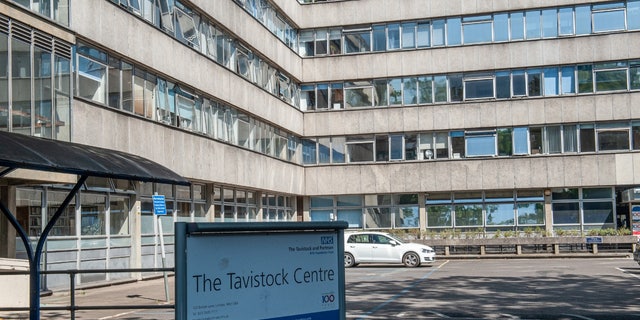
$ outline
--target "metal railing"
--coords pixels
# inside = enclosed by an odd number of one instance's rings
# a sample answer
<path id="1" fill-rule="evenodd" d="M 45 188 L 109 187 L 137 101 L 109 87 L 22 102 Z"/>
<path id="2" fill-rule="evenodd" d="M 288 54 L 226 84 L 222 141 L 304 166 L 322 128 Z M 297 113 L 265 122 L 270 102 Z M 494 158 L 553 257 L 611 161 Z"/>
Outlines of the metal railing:
<path id="1" fill-rule="evenodd" d="M 70 311 L 70 319 L 75 320 L 75 315 L 76 311 L 89 310 L 118 310 L 141 309 L 175 309 L 175 304 L 163 304 L 159 305 L 149 304 L 137 305 L 139 304 L 113 305 L 76 305 L 76 276 L 80 274 L 121 273 L 137 273 L 160 272 L 174 272 L 175 268 L 135 268 L 131 269 L 97 269 L 79 270 L 75 269 L 69 270 L 49 270 L 40 272 L 41 275 L 52 275 L 69 274 L 69 304 L 61 306 L 40 306 L 41 311 Z M 0 306 L 0 311 L 9 312 L 15 312 L 30 311 L 30 307 L 4 307 Z M 24 271 L 0 271 L 0 277 L 8 275 L 29 275 L 29 270 Z"/>

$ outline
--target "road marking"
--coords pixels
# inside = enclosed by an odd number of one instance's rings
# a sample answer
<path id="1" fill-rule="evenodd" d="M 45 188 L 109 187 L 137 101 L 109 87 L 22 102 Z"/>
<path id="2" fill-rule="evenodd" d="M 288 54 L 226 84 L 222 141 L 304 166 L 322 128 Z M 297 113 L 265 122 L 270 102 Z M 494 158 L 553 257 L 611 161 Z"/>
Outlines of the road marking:
<path id="1" fill-rule="evenodd" d="M 589 320 L 595 320 L 595 319 L 583 316 L 572 314 L 564 314 L 564 315 L 572 317 L 575 317 L 580 319 Z"/>
<path id="2" fill-rule="evenodd" d="M 427 273 L 422 277 L 409 286 L 404 289 L 399 293 L 395 295 L 386 301 L 380 304 L 371 310 L 367 312 L 361 317 L 356 319 L 359 320 L 364 319 L 375 313 L 389 304 L 408 293 L 409 291 L 428 278 L 434 273 L 449 262 L 449 259 L 444 262 L 436 268 Z"/>
<path id="3" fill-rule="evenodd" d="M 617 267 L 616 269 L 626 274 L 636 278 L 639 279 L 640 279 L 640 276 L 639 276 L 635 274 L 631 273 L 628 271 L 624 269 Z"/>
<path id="4" fill-rule="evenodd" d="M 118 314 L 110 316 L 99 318 L 99 320 L 103 320 L 112 319 L 123 316 L 130 314 L 135 313 L 141 310 L 135 310 L 133 311 L 125 312 Z"/>

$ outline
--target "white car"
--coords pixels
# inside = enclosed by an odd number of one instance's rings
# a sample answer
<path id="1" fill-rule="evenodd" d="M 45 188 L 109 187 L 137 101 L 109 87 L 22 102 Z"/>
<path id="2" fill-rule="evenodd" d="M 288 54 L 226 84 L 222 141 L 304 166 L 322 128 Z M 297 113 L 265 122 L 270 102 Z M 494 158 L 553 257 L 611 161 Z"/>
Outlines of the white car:
<path id="1" fill-rule="evenodd" d="M 435 260 L 435 251 L 430 247 L 425 245 L 414 243 L 405 243 L 401 241 L 389 234 L 381 232 L 354 232 L 352 233 L 345 233 L 344 260 L 344 265 L 346 268 L 355 266 L 361 263 L 401 263 L 408 267 L 417 267 L 424 263 L 433 263 Z"/>

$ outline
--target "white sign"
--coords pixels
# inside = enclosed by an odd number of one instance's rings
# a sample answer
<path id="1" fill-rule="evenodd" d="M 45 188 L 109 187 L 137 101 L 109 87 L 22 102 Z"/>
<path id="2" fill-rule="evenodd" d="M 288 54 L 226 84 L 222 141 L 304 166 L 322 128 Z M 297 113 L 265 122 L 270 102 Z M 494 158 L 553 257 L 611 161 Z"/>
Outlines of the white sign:
<path id="1" fill-rule="evenodd" d="M 344 273 L 340 273 L 339 250 L 337 232 L 324 232 L 315 232 L 239 234 L 191 235 L 186 238 L 186 310 L 188 319 L 197 320 L 232 319 L 286 319 L 291 320 L 340 319 L 341 284 L 345 280 L 340 278 Z"/>

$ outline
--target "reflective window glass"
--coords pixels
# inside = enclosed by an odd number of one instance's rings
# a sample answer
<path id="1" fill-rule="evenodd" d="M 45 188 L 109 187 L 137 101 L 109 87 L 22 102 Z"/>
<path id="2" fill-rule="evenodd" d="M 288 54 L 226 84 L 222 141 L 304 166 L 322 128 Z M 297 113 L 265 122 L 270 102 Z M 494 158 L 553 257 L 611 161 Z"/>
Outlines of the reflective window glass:
<path id="1" fill-rule="evenodd" d="M 574 35 L 574 18 L 573 13 L 574 11 L 572 7 L 566 8 L 560 8 L 558 12 L 559 20 L 559 35 Z"/>
<path id="2" fill-rule="evenodd" d="M 570 203 L 552 203 L 553 221 L 553 225 L 564 224 L 576 224 L 580 223 L 580 211 L 578 202 L 574 202 Z"/>
<path id="3" fill-rule="evenodd" d="M 481 43 L 492 42 L 492 21 L 491 16 L 477 16 L 475 17 L 467 17 L 463 19 L 463 26 L 464 43 L 466 44 Z"/>
<path id="4" fill-rule="evenodd" d="M 427 210 L 427 227 L 452 227 L 452 205 L 427 205 L 426 212 Z"/>
<path id="5" fill-rule="evenodd" d="M 592 9 L 593 19 L 593 32 L 601 32 L 621 30 L 625 30 L 625 18 L 624 3 L 620 2 L 621 3 L 614 3 L 599 5 L 594 5 Z"/>
<path id="6" fill-rule="evenodd" d="M 406 49 L 415 48 L 416 44 L 415 39 L 416 27 L 416 23 L 403 23 L 402 26 L 402 48 Z"/>
<path id="7" fill-rule="evenodd" d="M 510 85 L 511 81 L 510 72 L 506 71 L 496 72 L 495 76 L 496 80 L 496 98 L 501 99 L 506 99 L 511 97 L 511 87 Z"/>
<path id="8" fill-rule="evenodd" d="M 521 70 L 517 70 L 512 72 L 512 92 L 513 96 L 525 96 L 527 91 L 526 90 L 526 79 L 525 72 Z"/>
<path id="9" fill-rule="evenodd" d="M 367 30 L 360 31 L 344 32 L 344 39 L 345 53 L 353 53 L 366 52 L 370 51 L 371 43 L 371 31 Z"/>
<path id="10" fill-rule="evenodd" d="M 627 89 L 627 69 L 622 69 L 618 70 L 595 70 L 595 84 L 596 92 L 606 91 L 623 90 Z"/>
<path id="11" fill-rule="evenodd" d="M 436 20 L 432 21 L 432 46 L 441 46 L 445 45 L 445 20 Z"/>
<path id="12" fill-rule="evenodd" d="M 417 25 L 416 43 L 418 48 L 422 48 L 431 46 L 430 35 L 431 32 L 430 27 L 430 23 L 428 22 L 419 22 Z"/>
<path id="13" fill-rule="evenodd" d="M 578 152 L 577 129 L 577 125 L 563 125 L 563 152 Z"/>
<path id="14" fill-rule="evenodd" d="M 477 77 L 479 78 L 469 78 L 465 79 L 464 84 L 464 91 L 465 99 L 494 98 L 493 78 L 483 78 Z"/>
<path id="15" fill-rule="evenodd" d="M 553 38 L 558 36 L 558 14 L 556 9 L 546 9 L 542 11 L 542 30 L 544 38 Z"/>
<path id="16" fill-rule="evenodd" d="M 496 131 L 492 132 L 469 132 L 465 133 L 466 147 L 466 154 L 468 157 L 479 156 L 492 156 L 496 155 Z"/>
<path id="17" fill-rule="evenodd" d="M 583 216 L 585 224 L 601 224 L 612 223 L 614 222 L 613 211 L 613 204 L 610 200 L 609 202 L 583 202 Z"/>
<path id="18" fill-rule="evenodd" d="M 572 67 L 561 67 L 561 86 L 562 94 L 575 94 L 576 90 L 575 71 L 575 67 L 571 66 Z"/>
<path id="19" fill-rule="evenodd" d="M 462 75 L 452 75 L 448 77 L 449 83 L 450 102 L 451 101 L 462 101 L 464 96 L 463 97 L 464 92 L 463 87 L 463 79 Z"/>
<path id="20" fill-rule="evenodd" d="M 529 153 L 529 145 L 528 128 L 524 127 L 513 128 L 513 153 L 517 155 L 525 155 Z"/>
<path id="21" fill-rule="evenodd" d="M 503 41 L 509 41 L 509 16 L 506 12 L 501 14 L 494 14 L 493 18 L 493 22 L 494 26 L 493 29 L 494 37 L 494 41 L 498 42 Z M 465 40 L 466 42 L 466 37 Z"/>
<path id="22" fill-rule="evenodd" d="M 532 70 L 527 70 L 527 88 L 528 96 L 540 96 L 542 92 L 541 90 L 542 84 L 541 82 L 542 74 L 541 70 L 535 69 L 530 69 Z"/>
<path id="23" fill-rule="evenodd" d="M 526 32 L 526 39 L 537 39 L 541 37 L 541 25 L 540 20 L 541 16 L 539 10 L 534 10 L 525 12 Z"/>
<path id="24" fill-rule="evenodd" d="M 332 163 L 344 163 L 345 161 L 345 144 L 346 138 L 344 137 L 332 137 L 331 139 L 332 153 L 331 152 L 332 158 Z"/>
<path id="25" fill-rule="evenodd" d="M 423 104 L 433 103 L 433 84 L 432 77 L 417 77 L 418 85 L 419 98 L 418 103 Z"/>
<path id="26" fill-rule="evenodd" d="M 593 125 L 588 124 L 584 124 L 580 125 L 580 129 L 579 133 L 580 137 L 580 152 L 595 152 L 595 130 Z"/>
<path id="27" fill-rule="evenodd" d="M 486 204 L 486 226 L 496 226 L 500 225 L 504 226 L 509 225 L 515 225 L 515 220 L 514 203 L 492 203 L 490 204 Z"/>
<path id="28" fill-rule="evenodd" d="M 538 202 L 536 203 L 517 203 L 517 209 L 518 223 L 519 225 L 530 224 L 544 224 L 544 202 Z"/>
<path id="29" fill-rule="evenodd" d="M 417 78 L 404 78 L 403 81 L 403 95 L 404 105 L 412 105 L 417 104 Z"/>
<path id="30" fill-rule="evenodd" d="M 388 82 L 389 101 L 389 105 L 401 105 L 402 103 L 402 80 L 400 79 L 390 79 Z"/>
<path id="31" fill-rule="evenodd" d="M 510 13 L 510 29 L 511 31 L 510 36 L 511 40 L 520 40 L 524 39 L 524 31 L 525 33 L 524 24 L 524 14 L 521 12 L 512 12 L 514 13 Z"/>
<path id="32" fill-rule="evenodd" d="M 383 25 L 376 25 L 378 26 L 373 26 L 372 37 L 373 35 L 373 51 L 376 52 L 380 51 L 384 51 L 387 49 L 386 40 L 386 27 Z"/>
<path id="33" fill-rule="evenodd" d="M 592 65 L 577 65 L 578 87 L 578 93 L 593 93 L 593 80 Z"/>
<path id="34" fill-rule="evenodd" d="M 559 89 L 558 68 L 544 68 L 544 96 L 551 96 L 558 95 Z"/>
<path id="35" fill-rule="evenodd" d="M 467 205 L 454 205 L 455 217 L 455 226 L 459 227 L 466 226 L 479 226 L 483 225 L 483 216 L 482 212 L 483 207 L 479 204 L 471 204 Z"/>
<path id="36" fill-rule="evenodd" d="M 411 206 L 409 207 L 401 207 L 396 209 L 394 213 L 395 216 L 394 227 L 399 228 L 416 228 L 420 226 L 419 207 L 417 206 Z"/>
<path id="37" fill-rule="evenodd" d="M 400 24 L 391 24 L 387 25 L 387 43 L 388 47 L 387 48 L 388 50 L 392 50 L 399 49 L 400 47 Z"/>
<path id="38" fill-rule="evenodd" d="M 447 24 L 446 28 L 447 32 L 447 39 L 446 44 L 449 46 L 457 45 L 461 44 L 462 31 L 461 30 L 461 18 L 447 18 Z"/>
<path id="39" fill-rule="evenodd" d="M 591 34 L 591 7 L 588 5 L 584 5 L 580 6 L 575 6 L 575 22 L 576 34 L 579 35 Z"/>
<path id="40" fill-rule="evenodd" d="M 636 30 L 640 29 L 640 0 L 629 0 L 626 2 L 627 14 L 627 30 Z"/>

